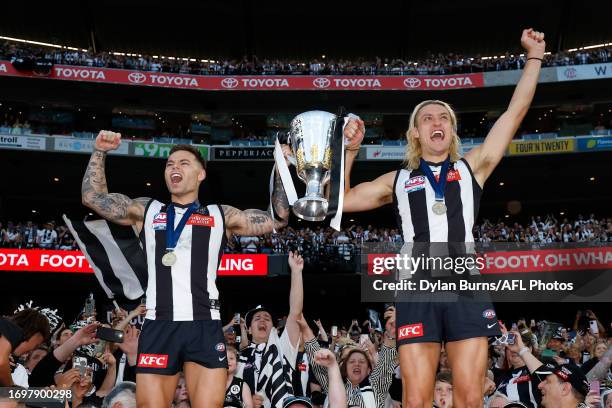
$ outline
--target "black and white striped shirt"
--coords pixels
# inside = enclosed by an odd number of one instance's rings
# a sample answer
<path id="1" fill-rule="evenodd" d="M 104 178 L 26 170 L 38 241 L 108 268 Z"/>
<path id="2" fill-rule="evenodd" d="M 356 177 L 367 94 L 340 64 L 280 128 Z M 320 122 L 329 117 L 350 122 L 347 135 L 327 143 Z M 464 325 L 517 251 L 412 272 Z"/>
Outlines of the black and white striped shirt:
<path id="1" fill-rule="evenodd" d="M 146 207 L 143 227 L 140 236 L 145 253 L 148 272 L 148 282 L 146 294 L 147 319 L 179 321 L 208 320 L 220 320 L 219 293 L 215 281 L 226 241 L 224 214 L 220 205 L 201 206 L 192 214 L 179 238 L 174 252 L 178 258 L 173 266 L 164 266 L 161 261 L 166 251 L 166 205 L 153 199 Z M 175 228 L 189 206 L 175 204 Z"/>
<path id="2" fill-rule="evenodd" d="M 542 397 L 540 391 L 534 383 L 526 366 L 501 373 L 497 390 L 498 391 L 506 395 L 510 401 L 519 401 L 529 408 L 537 408 L 541 402 Z"/>
<path id="3" fill-rule="evenodd" d="M 401 169 L 397 171 L 393 191 L 394 205 L 400 228 L 405 242 L 474 242 L 472 231 L 474 223 L 478 213 L 482 189 L 478 184 L 466 159 L 462 159 L 450 165 L 448 173 L 444 199 L 447 210 L 445 214 L 437 215 L 432 211 L 432 207 L 435 202 L 435 192 L 424 173 L 419 169 Z M 439 175 L 442 163 L 428 163 L 435 177 Z"/>
<path id="4" fill-rule="evenodd" d="M 368 378 L 362 384 L 355 386 L 347 379 L 345 379 L 345 388 L 347 395 L 347 402 L 349 407 L 374 408 L 368 405 L 366 393 L 371 393 L 373 397 L 373 402 L 377 408 L 383 408 L 385 405 L 385 401 L 391 385 L 394 371 L 396 365 L 397 349 L 383 345 L 380 350 L 377 364 L 373 367 L 372 371 Z M 329 393 L 329 381 L 327 368 L 314 363 L 316 353 L 322 348 L 315 338 L 304 343 L 304 347 L 309 359 L 312 363 L 311 368 L 314 375 L 325 393 Z"/>

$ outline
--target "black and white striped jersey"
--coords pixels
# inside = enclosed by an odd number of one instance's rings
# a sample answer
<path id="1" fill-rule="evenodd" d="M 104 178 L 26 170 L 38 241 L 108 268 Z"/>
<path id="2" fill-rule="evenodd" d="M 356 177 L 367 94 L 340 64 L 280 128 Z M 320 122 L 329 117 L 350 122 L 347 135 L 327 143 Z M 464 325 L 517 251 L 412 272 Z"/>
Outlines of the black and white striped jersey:
<path id="1" fill-rule="evenodd" d="M 179 321 L 208 320 L 220 320 L 219 293 L 216 286 L 216 276 L 226 242 L 225 225 L 223 210 L 219 205 L 200 206 L 189 218 L 174 250 L 177 258 L 176 263 L 171 266 L 163 266 L 162 258 L 166 252 L 166 205 L 153 199 L 146 207 L 143 227 L 140 236 L 145 253 L 148 272 L 148 282 L 146 294 L 147 319 Z M 175 204 L 175 228 L 189 206 Z"/>
<path id="2" fill-rule="evenodd" d="M 519 401 L 524 404 L 529 408 L 536 408 L 540 405 L 542 397 L 540 390 L 538 388 L 538 383 L 533 382 L 529 371 L 526 366 L 501 373 L 497 390 L 498 391 L 506 395 L 510 401 Z"/>
<path id="3" fill-rule="evenodd" d="M 405 242 L 474 242 L 472 230 L 478 211 L 482 189 L 478 184 L 469 165 L 464 158 L 450 165 L 447 177 L 444 199 L 447 210 L 445 214 L 437 215 L 432 211 L 432 207 L 435 202 L 435 192 L 422 170 L 418 169 L 411 170 L 407 169 L 398 170 L 395 178 L 393 190 L 394 205 L 400 228 Z M 428 163 L 434 175 L 438 178 L 442 163 Z"/>

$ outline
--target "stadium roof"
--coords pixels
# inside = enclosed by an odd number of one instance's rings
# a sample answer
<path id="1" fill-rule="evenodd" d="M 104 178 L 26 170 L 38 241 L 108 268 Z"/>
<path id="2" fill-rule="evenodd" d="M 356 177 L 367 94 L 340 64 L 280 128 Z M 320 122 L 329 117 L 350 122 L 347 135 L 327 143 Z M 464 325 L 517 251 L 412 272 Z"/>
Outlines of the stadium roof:
<path id="1" fill-rule="evenodd" d="M 86 48 L 95 43 L 97 50 L 199 58 L 240 58 L 244 55 L 256 55 L 261 58 L 317 58 L 324 54 L 329 58 L 382 57 L 407 57 L 424 55 L 428 52 L 458 52 L 467 55 L 496 55 L 506 50 L 518 52 L 520 30 L 529 25 L 546 32 L 550 51 L 608 42 L 612 39 L 612 26 L 608 21 L 612 6 L 611 2 L 591 2 L 506 0 L 494 2 L 481 0 L 456 2 L 449 0 L 430 2 L 403 0 L 363 4 L 346 1 L 329 1 L 313 0 L 306 2 L 231 0 L 220 2 L 187 2 L 67 0 L 47 3 L 10 2 L 3 5 L 3 18 L 0 22 L 0 35 Z"/>

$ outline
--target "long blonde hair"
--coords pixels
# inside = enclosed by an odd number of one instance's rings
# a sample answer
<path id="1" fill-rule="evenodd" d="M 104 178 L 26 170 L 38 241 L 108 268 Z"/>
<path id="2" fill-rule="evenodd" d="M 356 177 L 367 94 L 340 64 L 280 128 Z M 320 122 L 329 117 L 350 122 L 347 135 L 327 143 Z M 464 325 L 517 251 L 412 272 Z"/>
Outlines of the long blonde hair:
<path id="1" fill-rule="evenodd" d="M 449 113 L 451 121 L 453 136 L 450 147 L 450 158 L 451 162 L 457 162 L 461 157 L 461 143 L 457 131 L 457 120 L 455 112 L 448 103 L 438 100 L 427 100 L 418 104 L 411 113 L 408 130 L 406 133 L 408 143 L 406 149 L 404 161 L 404 167 L 411 169 L 415 169 L 419 168 L 422 155 L 422 148 L 419 139 L 414 136 L 417 129 L 417 115 L 424 106 L 435 104 L 444 107 Z"/>

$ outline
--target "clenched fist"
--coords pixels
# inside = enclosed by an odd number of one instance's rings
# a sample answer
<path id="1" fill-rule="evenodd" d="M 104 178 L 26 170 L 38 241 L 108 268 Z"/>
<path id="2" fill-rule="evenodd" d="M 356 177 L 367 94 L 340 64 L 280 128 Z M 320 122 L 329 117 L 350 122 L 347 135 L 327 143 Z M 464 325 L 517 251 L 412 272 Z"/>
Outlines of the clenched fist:
<path id="1" fill-rule="evenodd" d="M 315 364 L 328 368 L 332 366 L 337 363 L 336 358 L 333 352 L 328 349 L 321 349 L 316 352 L 315 357 Z"/>
<path id="2" fill-rule="evenodd" d="M 363 120 L 354 118 L 350 118 L 343 132 L 346 143 L 345 146 L 347 150 L 357 150 L 359 147 L 364 137 L 365 133 L 365 129 Z"/>
<path id="3" fill-rule="evenodd" d="M 121 134 L 110 131 L 103 130 L 99 132 L 99 133 L 95 141 L 95 149 L 105 152 L 116 150 L 119 146 L 121 142 Z"/>
<path id="4" fill-rule="evenodd" d="M 544 57 L 545 49 L 544 33 L 536 31 L 531 28 L 523 30 L 521 38 L 521 44 L 527 52 L 527 57 L 542 58 Z"/>

